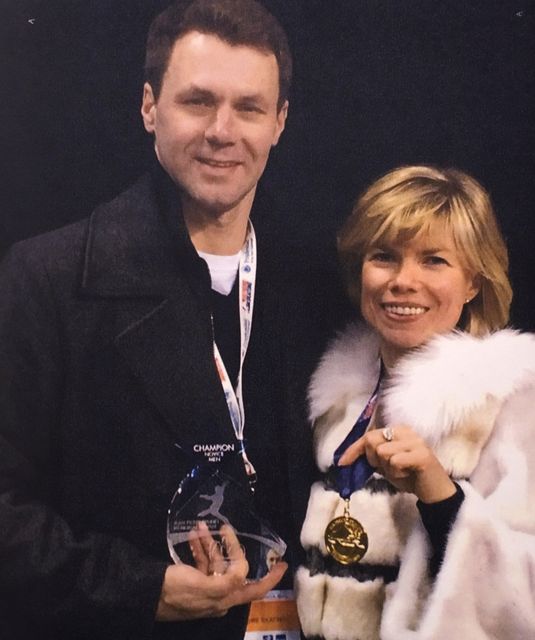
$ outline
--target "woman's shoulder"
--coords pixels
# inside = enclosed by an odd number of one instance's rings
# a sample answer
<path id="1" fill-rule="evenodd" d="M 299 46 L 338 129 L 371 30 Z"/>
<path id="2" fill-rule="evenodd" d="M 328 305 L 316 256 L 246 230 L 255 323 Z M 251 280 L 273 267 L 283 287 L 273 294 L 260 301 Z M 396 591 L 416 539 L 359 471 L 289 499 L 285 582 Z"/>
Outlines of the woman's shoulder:
<path id="1" fill-rule="evenodd" d="M 352 322 L 341 331 L 335 335 L 328 345 L 310 381 L 308 392 L 310 418 L 313 420 L 327 412 L 331 408 L 342 403 L 346 404 L 350 399 L 363 394 L 369 394 L 376 385 L 380 368 L 378 336 L 372 330 L 362 323 Z"/>
<path id="2" fill-rule="evenodd" d="M 444 396 L 470 403 L 483 394 L 503 399 L 512 393 L 520 386 L 535 383 L 535 335 L 511 329 L 505 329 L 480 337 L 473 336 L 459 331 L 435 337 L 422 347 L 404 357 L 393 372 L 392 383 L 403 387 L 406 393 L 408 388 L 434 390 Z"/>
<path id="3" fill-rule="evenodd" d="M 384 413 L 388 422 L 409 424 L 435 448 L 445 467 L 457 477 L 469 476 L 477 460 L 481 448 L 493 432 L 498 414 L 508 399 L 521 389 L 530 388 L 535 389 L 535 335 L 507 329 L 480 338 L 461 333 L 454 333 L 437 337 L 399 362 L 391 377 L 389 386 L 385 393 Z"/>

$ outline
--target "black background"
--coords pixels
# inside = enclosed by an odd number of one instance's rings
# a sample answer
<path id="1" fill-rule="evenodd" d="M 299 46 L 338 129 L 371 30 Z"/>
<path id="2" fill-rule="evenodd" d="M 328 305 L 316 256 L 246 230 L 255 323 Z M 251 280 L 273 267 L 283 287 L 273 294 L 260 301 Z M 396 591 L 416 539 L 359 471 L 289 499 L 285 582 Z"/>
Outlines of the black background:
<path id="1" fill-rule="evenodd" d="M 291 213 L 285 223 L 288 233 L 299 235 L 304 242 L 321 242 L 332 236 L 359 191 L 380 174 L 399 164 L 427 162 L 462 168 L 477 177 L 491 192 L 510 249 L 515 296 L 512 320 L 517 327 L 535 330 L 534 245 L 535 233 L 535 0 L 264 0 L 287 29 L 295 58 L 295 79 L 287 128 L 270 162 L 265 181 Z M 143 172 L 151 149 L 139 115 L 145 34 L 152 17 L 169 3 L 165 0 L 0 0 L 0 163 L 0 253 L 14 241 L 59 226 L 87 215 L 97 203 L 112 197 Z"/>

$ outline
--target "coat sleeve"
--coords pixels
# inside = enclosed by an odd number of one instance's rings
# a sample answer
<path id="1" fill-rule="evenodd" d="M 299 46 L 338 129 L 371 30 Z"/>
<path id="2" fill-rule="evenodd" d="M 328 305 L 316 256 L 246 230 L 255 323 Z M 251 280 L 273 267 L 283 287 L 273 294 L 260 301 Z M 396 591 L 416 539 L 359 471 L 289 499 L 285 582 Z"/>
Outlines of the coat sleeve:
<path id="1" fill-rule="evenodd" d="M 114 637 L 113 629 L 135 629 L 138 638 L 142 628 L 149 637 L 166 564 L 146 556 L 129 543 L 90 531 L 74 531 L 60 514 L 54 482 L 54 469 L 60 458 L 55 446 L 61 408 L 64 379 L 62 329 L 54 294 L 45 269 L 33 251 L 31 244 L 23 243 L 8 254 L 0 270 L 0 600 L 11 616 L 23 621 L 27 617 L 53 627 L 61 621 L 62 628 L 75 623 L 98 634 L 98 628 L 106 628 L 109 637 Z"/>
<path id="2" fill-rule="evenodd" d="M 449 536 L 442 565 L 434 582 L 426 582 L 426 556 L 430 552 L 422 525 L 413 532 L 404 554 L 398 581 L 391 586 L 384 612 L 381 631 L 383 640 L 442 640 L 457 638 L 514 640 L 535 637 L 535 513 L 533 509 L 535 502 L 535 388 L 529 386 L 513 394 L 505 404 L 498 418 L 494 432 L 469 483 L 462 482 L 465 499 Z"/>

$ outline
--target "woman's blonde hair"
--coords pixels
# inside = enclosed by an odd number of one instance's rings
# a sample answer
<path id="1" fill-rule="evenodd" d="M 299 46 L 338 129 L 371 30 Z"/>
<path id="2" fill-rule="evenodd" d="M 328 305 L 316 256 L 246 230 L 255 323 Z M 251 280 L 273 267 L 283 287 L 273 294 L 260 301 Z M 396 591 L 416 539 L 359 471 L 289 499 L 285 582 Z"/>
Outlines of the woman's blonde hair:
<path id="1" fill-rule="evenodd" d="M 476 180 L 460 170 L 452 169 L 440 169 L 430 166 L 404 166 L 391 171 L 372 184 L 357 201 L 338 238 L 339 257 L 350 297 L 356 307 L 360 309 L 361 277 L 363 258 L 370 248 L 382 243 L 389 244 L 408 241 L 420 233 L 427 233 L 438 221 L 445 225 L 445 230 L 450 232 L 465 267 L 480 280 L 480 292 L 464 308 L 458 327 L 474 335 L 481 335 L 503 327 L 508 322 L 512 291 L 508 276 L 508 253 L 487 192 Z"/>

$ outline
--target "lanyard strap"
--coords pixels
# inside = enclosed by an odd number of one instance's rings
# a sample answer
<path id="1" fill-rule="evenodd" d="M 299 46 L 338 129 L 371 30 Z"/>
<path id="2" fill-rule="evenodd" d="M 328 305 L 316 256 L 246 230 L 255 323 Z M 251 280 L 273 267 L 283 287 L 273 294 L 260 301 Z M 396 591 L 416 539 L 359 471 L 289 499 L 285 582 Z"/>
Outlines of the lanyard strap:
<path id="1" fill-rule="evenodd" d="M 336 471 L 336 483 L 338 491 L 341 497 L 345 499 L 349 498 L 353 492 L 363 487 L 365 483 L 375 470 L 369 463 L 365 455 L 360 456 L 353 464 L 346 466 L 338 466 L 338 461 L 347 448 L 363 435 L 368 427 L 377 404 L 381 381 L 383 374 L 383 366 L 381 361 L 381 367 L 378 381 L 373 392 L 364 409 L 349 433 L 336 450 L 334 454 L 333 461 Z"/>
<path id="2" fill-rule="evenodd" d="M 242 389 L 242 379 L 243 365 L 247 351 L 251 332 L 255 291 L 255 286 L 257 263 L 257 256 L 256 237 L 252 223 L 249 221 L 246 239 L 241 251 L 238 275 L 239 280 L 238 284 L 240 329 L 240 362 L 236 386 L 234 390 L 214 337 L 213 344 L 214 359 L 220 378 L 235 434 L 240 446 L 240 451 L 245 467 L 246 472 L 251 482 L 255 481 L 256 473 L 245 452 L 244 437 L 245 416 Z"/>

